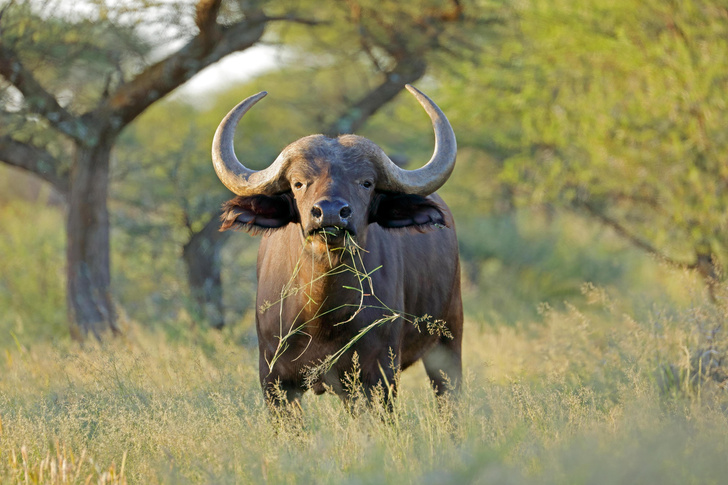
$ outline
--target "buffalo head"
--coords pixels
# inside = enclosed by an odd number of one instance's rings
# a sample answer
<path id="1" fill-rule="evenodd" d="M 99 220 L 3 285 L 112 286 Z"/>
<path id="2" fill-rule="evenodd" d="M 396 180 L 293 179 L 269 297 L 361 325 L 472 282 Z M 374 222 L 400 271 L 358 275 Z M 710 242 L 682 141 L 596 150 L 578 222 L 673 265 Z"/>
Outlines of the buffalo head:
<path id="1" fill-rule="evenodd" d="M 435 134 L 435 151 L 429 162 L 418 170 L 404 170 L 391 161 L 381 148 L 366 138 L 354 135 L 343 135 L 333 139 L 320 134 L 304 137 L 287 146 L 268 168 L 258 171 L 246 168 L 235 156 L 233 144 L 233 135 L 238 122 L 249 109 L 268 93 L 263 92 L 247 98 L 230 111 L 220 124 L 214 136 L 212 155 L 215 170 L 222 183 L 239 197 L 225 204 L 222 229 L 236 228 L 254 232 L 277 229 L 292 223 L 299 224 L 304 237 L 318 243 L 321 249 L 341 245 L 347 234 L 356 238 L 359 244 L 365 244 L 368 225 L 374 223 L 386 228 L 412 228 L 423 230 L 431 226 L 445 224 L 441 207 L 427 196 L 443 185 L 453 170 L 456 156 L 456 141 L 452 128 L 442 112 L 427 96 L 408 84 L 407 89 L 415 96 L 431 118 Z"/>

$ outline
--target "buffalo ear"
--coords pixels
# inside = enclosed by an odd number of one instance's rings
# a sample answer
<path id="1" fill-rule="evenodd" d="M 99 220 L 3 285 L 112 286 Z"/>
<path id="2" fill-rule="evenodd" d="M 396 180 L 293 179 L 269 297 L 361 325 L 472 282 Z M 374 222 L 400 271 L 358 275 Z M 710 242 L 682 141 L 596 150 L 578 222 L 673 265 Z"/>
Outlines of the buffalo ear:
<path id="1" fill-rule="evenodd" d="M 230 229 L 240 229 L 254 234 L 283 227 L 292 222 L 298 222 L 298 214 L 291 193 L 286 193 L 281 195 L 269 196 L 264 195 L 244 196 L 239 196 L 223 204 L 222 209 L 220 232 Z"/>
<path id="2" fill-rule="evenodd" d="M 438 226 L 447 226 L 445 216 L 441 207 L 433 200 L 427 197 L 409 194 L 391 194 L 381 193 L 376 196 L 370 212 L 370 223 L 375 222 L 385 228 L 411 228 L 422 231 Z"/>

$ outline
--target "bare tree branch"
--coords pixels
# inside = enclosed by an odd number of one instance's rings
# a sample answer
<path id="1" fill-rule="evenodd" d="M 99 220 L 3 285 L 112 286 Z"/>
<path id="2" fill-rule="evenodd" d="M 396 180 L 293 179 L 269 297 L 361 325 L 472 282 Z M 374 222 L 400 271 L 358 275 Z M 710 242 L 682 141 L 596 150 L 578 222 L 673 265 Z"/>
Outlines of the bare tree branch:
<path id="1" fill-rule="evenodd" d="M 222 4 L 222 0 L 200 0 L 197 4 L 196 10 L 195 23 L 200 31 L 200 37 L 212 37 L 217 30 L 217 15 L 220 11 L 220 5 Z"/>
<path id="2" fill-rule="evenodd" d="M 622 224 L 597 209 L 591 204 L 583 201 L 580 205 L 586 209 L 589 214 L 596 218 L 601 223 L 611 228 L 622 237 L 623 237 L 636 247 L 643 250 L 657 258 L 661 262 L 678 269 L 696 269 L 696 263 L 687 263 L 679 261 L 669 257 L 647 242 L 638 237 L 625 228 Z"/>
<path id="3" fill-rule="evenodd" d="M 292 15 L 270 16 L 264 16 L 263 19 L 267 22 L 285 22 L 296 23 L 304 25 L 313 26 L 328 24 L 328 22 L 310 18 L 299 17 L 291 14 Z"/>
<path id="4" fill-rule="evenodd" d="M 119 87 L 116 92 L 111 94 L 107 107 L 117 116 L 113 126 L 114 130 L 120 130 L 134 119 L 150 105 L 184 83 L 201 70 L 231 53 L 249 48 L 261 39 L 268 21 L 281 20 L 315 24 L 315 20 L 298 18 L 293 16 L 267 17 L 259 10 L 251 9 L 245 11 L 245 19 L 228 26 L 220 25 L 217 20 L 221 0 L 200 0 L 197 6 L 196 22 L 200 33 L 178 51 L 143 71 L 132 81 Z"/>
<path id="5" fill-rule="evenodd" d="M 2 18 L 7 9 L 9 8 L 12 3 L 12 1 L 7 4 L 1 9 L 0 10 L 0 23 L 2 20 Z M 2 27 L 0 24 L 0 35 L 2 32 Z"/>
<path id="6" fill-rule="evenodd" d="M 64 194 L 68 192 L 69 182 L 67 174 L 59 174 L 56 170 L 59 165 L 58 160 L 46 151 L 35 146 L 18 141 L 9 136 L 0 136 L 0 161 L 4 162 L 8 164 L 28 171 L 50 183 L 60 192 Z"/>
<path id="7" fill-rule="evenodd" d="M 299 18 L 294 16 L 267 17 L 261 11 L 253 9 L 246 10 L 245 19 L 229 26 L 223 26 L 216 22 L 221 0 L 200 0 L 197 6 L 196 22 L 200 32 L 189 43 L 173 54 L 159 62 L 150 66 L 129 83 L 123 85 L 109 98 L 108 107 L 117 114 L 113 129 L 120 130 L 134 119 L 150 105 L 184 83 L 201 70 L 234 52 L 245 50 L 258 42 L 261 38 L 269 21 L 287 21 L 313 25 L 323 23 L 312 19 Z"/>
<path id="8" fill-rule="evenodd" d="M 422 58 L 408 58 L 398 63 L 393 70 L 387 73 L 384 81 L 352 106 L 347 108 L 339 117 L 323 131 L 328 136 L 335 136 L 345 133 L 354 133 L 363 125 L 365 121 L 383 106 L 393 99 L 399 92 L 403 90 L 405 85 L 417 81 L 425 74 L 427 65 Z"/>
<path id="9" fill-rule="evenodd" d="M 51 125 L 60 132 L 83 144 L 88 131 L 87 127 L 83 121 L 60 106 L 56 98 L 42 87 L 30 71 L 26 69 L 13 49 L 5 44 L 0 37 L 0 75 L 18 89 L 23 95 L 30 110 L 46 118 Z"/>
<path id="10" fill-rule="evenodd" d="M 442 33 L 442 24 L 448 22 L 459 22 L 463 17 L 463 8 L 459 0 L 450 0 L 449 5 L 424 11 L 422 16 L 414 20 L 422 34 L 426 37 L 427 42 L 412 45 L 407 33 L 395 27 L 385 29 L 386 41 L 378 40 L 373 33 L 369 31 L 363 20 L 365 16 L 377 25 L 386 26 L 392 20 L 383 18 L 380 12 L 375 9 L 369 9 L 364 14 L 362 5 L 356 0 L 349 0 L 347 4 L 349 8 L 351 21 L 357 26 L 361 48 L 375 68 L 386 76 L 384 81 L 355 104 L 347 109 L 332 123 L 324 130 L 324 134 L 331 136 L 356 132 L 370 116 L 390 101 L 402 90 L 406 84 L 415 82 L 425 74 L 427 67 L 426 55 L 432 50 L 446 50 L 438 40 Z M 387 53 L 395 67 L 385 66 L 374 52 L 376 47 Z"/>

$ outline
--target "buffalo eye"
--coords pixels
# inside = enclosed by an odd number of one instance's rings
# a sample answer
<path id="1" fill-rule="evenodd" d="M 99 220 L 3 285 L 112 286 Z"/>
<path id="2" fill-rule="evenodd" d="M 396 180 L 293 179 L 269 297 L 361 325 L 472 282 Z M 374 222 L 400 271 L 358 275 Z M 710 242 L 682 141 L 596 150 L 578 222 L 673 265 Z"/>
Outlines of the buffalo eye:
<path id="1" fill-rule="evenodd" d="M 298 181 L 294 183 L 294 188 L 297 189 L 297 190 L 302 188 L 304 184 L 302 182 Z"/>
<path id="2" fill-rule="evenodd" d="M 367 189 L 371 188 L 373 184 L 372 183 L 371 181 L 367 180 L 360 184 L 361 186 Z"/>

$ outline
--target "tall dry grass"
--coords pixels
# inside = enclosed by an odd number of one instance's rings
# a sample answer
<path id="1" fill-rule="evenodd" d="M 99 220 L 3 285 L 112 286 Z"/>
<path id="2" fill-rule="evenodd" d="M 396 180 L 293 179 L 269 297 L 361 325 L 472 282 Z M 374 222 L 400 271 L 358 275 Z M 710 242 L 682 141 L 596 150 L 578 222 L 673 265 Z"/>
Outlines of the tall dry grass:
<path id="1" fill-rule="evenodd" d="M 257 380 L 257 351 L 246 342 L 243 328 L 222 333 L 193 329 L 173 336 L 129 323 L 126 336 L 101 345 L 91 344 L 13 342 L 0 363 L 0 475 L 2 483 L 722 483 L 728 472 L 728 428 L 723 370 L 726 339 L 720 326 L 725 316 L 708 303 L 698 301 L 684 308 L 652 306 L 634 314 L 602 289 L 586 284 L 583 289 L 588 304 L 555 309 L 542 305 L 540 319 L 513 327 L 492 327 L 468 320 L 464 350 L 466 375 L 463 393 L 459 400 L 438 404 L 420 367 L 402 374 L 402 390 L 390 415 L 376 406 L 362 413 L 350 414 L 335 396 L 304 396 L 302 418 L 270 419 Z"/>

